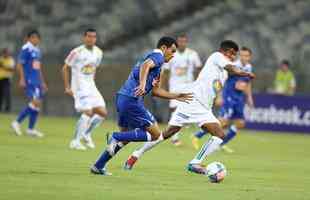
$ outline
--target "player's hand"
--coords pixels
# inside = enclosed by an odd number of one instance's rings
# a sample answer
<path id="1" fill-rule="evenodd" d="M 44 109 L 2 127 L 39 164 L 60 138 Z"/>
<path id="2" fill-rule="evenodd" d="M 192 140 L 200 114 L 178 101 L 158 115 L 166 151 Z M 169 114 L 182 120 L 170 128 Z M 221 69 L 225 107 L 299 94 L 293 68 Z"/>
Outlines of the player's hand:
<path id="1" fill-rule="evenodd" d="M 46 92 L 48 91 L 48 87 L 46 83 L 44 83 L 46 82 L 42 83 L 42 87 L 45 93 Z"/>
<path id="2" fill-rule="evenodd" d="M 73 90 L 72 92 L 71 88 L 65 88 L 65 94 L 66 94 L 73 97 Z"/>
<path id="3" fill-rule="evenodd" d="M 141 83 L 139 86 L 135 88 L 135 96 L 143 96 L 145 93 L 145 85 L 141 85 Z"/>
<path id="4" fill-rule="evenodd" d="M 20 79 L 18 84 L 20 88 L 24 89 L 26 86 L 25 80 L 24 79 Z"/>
<path id="5" fill-rule="evenodd" d="M 256 78 L 256 75 L 253 73 L 249 72 L 248 74 L 249 78 L 254 79 Z"/>
<path id="6" fill-rule="evenodd" d="M 153 87 L 159 87 L 160 85 L 160 79 L 158 78 L 154 79 L 153 79 L 152 83 Z"/>
<path id="7" fill-rule="evenodd" d="M 191 101 L 192 101 L 193 97 L 193 93 L 179 93 L 177 96 L 176 100 L 183 102 L 188 103 Z"/>
<path id="8" fill-rule="evenodd" d="M 214 105 L 217 107 L 221 107 L 223 105 L 223 101 L 222 97 L 219 97 L 219 96 L 215 98 Z"/>

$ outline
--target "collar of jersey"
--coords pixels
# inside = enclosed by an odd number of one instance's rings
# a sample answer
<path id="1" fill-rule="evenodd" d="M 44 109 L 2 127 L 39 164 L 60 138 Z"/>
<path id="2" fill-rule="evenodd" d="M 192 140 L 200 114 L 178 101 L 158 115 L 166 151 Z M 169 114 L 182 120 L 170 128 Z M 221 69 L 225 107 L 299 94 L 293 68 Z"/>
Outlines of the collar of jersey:
<path id="1" fill-rule="evenodd" d="M 25 46 L 31 48 L 29 49 L 33 49 L 38 50 L 38 47 L 33 45 L 30 41 L 27 41 L 25 45 Z"/>
<path id="2" fill-rule="evenodd" d="M 157 53 L 161 53 L 159 54 L 164 55 L 161 49 L 154 49 L 153 52 Z"/>

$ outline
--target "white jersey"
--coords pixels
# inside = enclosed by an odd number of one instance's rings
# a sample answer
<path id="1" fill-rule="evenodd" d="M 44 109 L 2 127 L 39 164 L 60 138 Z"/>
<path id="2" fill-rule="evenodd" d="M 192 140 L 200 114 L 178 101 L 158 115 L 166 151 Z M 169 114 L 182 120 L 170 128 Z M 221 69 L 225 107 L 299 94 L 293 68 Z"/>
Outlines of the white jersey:
<path id="1" fill-rule="evenodd" d="M 97 92 L 97 90 L 94 79 L 95 73 L 97 68 L 100 64 L 103 56 L 102 50 L 96 46 L 93 47 L 92 50 L 87 49 L 84 45 L 78 47 L 73 49 L 70 53 L 65 60 L 66 64 L 71 67 L 72 76 L 71 79 L 71 88 L 74 94 L 74 96 L 79 95 L 88 95 L 93 92 Z"/>
<path id="2" fill-rule="evenodd" d="M 250 63 L 243 65 L 240 60 L 239 58 L 238 61 L 237 59 L 234 63 L 234 67 L 235 66 L 241 70 L 247 72 L 252 72 L 252 65 Z"/>
<path id="3" fill-rule="evenodd" d="M 194 94 L 195 99 L 205 107 L 209 109 L 211 109 L 213 104 L 214 99 L 216 96 L 217 91 L 223 86 L 226 78 L 227 72 L 224 68 L 225 68 L 225 66 L 230 64 L 233 65 L 233 63 L 226 57 L 221 53 L 220 52 L 216 52 L 212 54 L 211 55 L 207 60 L 196 81 L 194 82 L 192 91 Z"/>
<path id="4" fill-rule="evenodd" d="M 192 83 L 194 80 L 194 72 L 195 68 L 198 68 L 202 66 L 201 61 L 197 52 L 191 49 L 187 48 L 183 52 L 177 51 L 174 56 L 172 60 L 164 65 L 164 69 L 170 70 L 170 74 L 169 83 L 170 91 L 174 91 L 179 89 L 180 88 L 184 87 L 184 85 L 188 83 Z"/>

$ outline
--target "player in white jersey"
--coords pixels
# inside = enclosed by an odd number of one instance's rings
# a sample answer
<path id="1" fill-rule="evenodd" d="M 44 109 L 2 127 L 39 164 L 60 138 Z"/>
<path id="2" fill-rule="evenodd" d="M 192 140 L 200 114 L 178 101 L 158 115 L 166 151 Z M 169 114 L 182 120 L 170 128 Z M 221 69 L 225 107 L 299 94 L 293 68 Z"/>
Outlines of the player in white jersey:
<path id="1" fill-rule="evenodd" d="M 144 146 L 134 151 L 125 164 L 125 169 L 131 170 L 137 159 L 141 157 L 143 153 L 149 150 L 162 141 L 170 137 L 179 131 L 185 124 L 196 123 L 204 130 L 208 131 L 212 135 L 195 157 L 188 165 L 188 170 L 195 173 L 205 174 L 205 167 L 203 167 L 201 163 L 206 157 L 219 148 L 225 135 L 219 121 L 212 112 L 212 108 L 216 94 L 220 91 L 225 79 L 225 70 L 231 75 L 236 75 L 254 78 L 254 74 L 249 72 L 245 72 L 234 66 L 232 62 L 234 60 L 239 49 L 238 45 L 234 42 L 230 40 L 226 40 L 221 43 L 219 51 L 212 54 L 211 55 L 206 62 L 204 67 L 200 73 L 197 79 L 188 90 L 193 92 L 194 98 L 190 103 L 180 103 L 169 122 L 169 126 L 167 128 L 156 141 L 144 143 Z"/>
<path id="2" fill-rule="evenodd" d="M 182 34 L 177 37 L 177 41 L 178 47 L 173 59 L 168 63 L 167 62 L 164 66 L 165 71 L 169 71 L 169 91 L 175 93 L 181 92 L 185 89 L 187 85 L 193 82 L 195 78 L 195 74 L 201 69 L 202 65 L 200 58 L 197 52 L 187 47 L 188 41 L 188 35 Z M 171 115 L 174 112 L 178 105 L 178 101 L 174 100 L 170 100 L 169 106 Z M 179 134 L 175 134 L 172 138 L 172 143 L 178 146 L 182 144 L 179 138 Z"/>
<path id="3" fill-rule="evenodd" d="M 65 89 L 65 93 L 73 97 L 75 108 L 77 111 L 82 113 L 77 123 L 74 137 L 70 143 L 70 148 L 80 150 L 86 150 L 86 147 L 81 143 L 81 139 L 84 139 L 86 146 L 90 148 L 95 148 L 95 145 L 91 137 L 92 130 L 100 124 L 107 116 L 107 112 L 104 99 L 98 90 L 95 84 L 95 76 L 96 70 L 99 66 L 103 57 L 102 50 L 95 45 L 96 44 L 97 34 L 95 29 L 88 29 L 84 32 L 83 41 L 84 44 L 72 50 L 65 60 L 65 63 L 63 67 L 63 76 Z M 71 69 L 71 85 L 69 82 L 69 69 Z"/>

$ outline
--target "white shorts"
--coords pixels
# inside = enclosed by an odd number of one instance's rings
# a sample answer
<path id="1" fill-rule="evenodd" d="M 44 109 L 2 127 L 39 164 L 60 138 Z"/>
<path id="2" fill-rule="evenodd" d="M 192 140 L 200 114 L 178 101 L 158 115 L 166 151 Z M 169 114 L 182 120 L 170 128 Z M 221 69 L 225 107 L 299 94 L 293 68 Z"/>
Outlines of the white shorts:
<path id="1" fill-rule="evenodd" d="M 176 110 L 172 115 L 170 120 L 168 124 L 174 126 L 179 126 L 181 127 L 187 124 L 197 123 L 200 128 L 203 124 L 210 123 L 216 123 L 220 124 L 219 120 L 215 117 L 211 109 L 206 108 L 205 106 L 201 104 L 198 100 L 194 98 L 190 103 L 186 103 L 180 102 Z"/>
<path id="2" fill-rule="evenodd" d="M 96 92 L 91 93 L 87 95 L 77 95 L 74 98 L 75 110 L 76 108 L 77 112 L 81 112 L 83 111 L 90 110 L 97 107 L 106 107 L 105 101 L 100 93 L 96 91 Z"/>
<path id="3" fill-rule="evenodd" d="M 170 92 L 175 93 L 188 92 L 187 90 L 188 84 L 179 84 L 181 85 L 173 86 L 174 87 L 170 86 L 169 91 Z M 178 104 L 179 106 L 180 101 L 173 99 L 172 98 L 169 102 L 169 108 L 177 108 Z"/>

